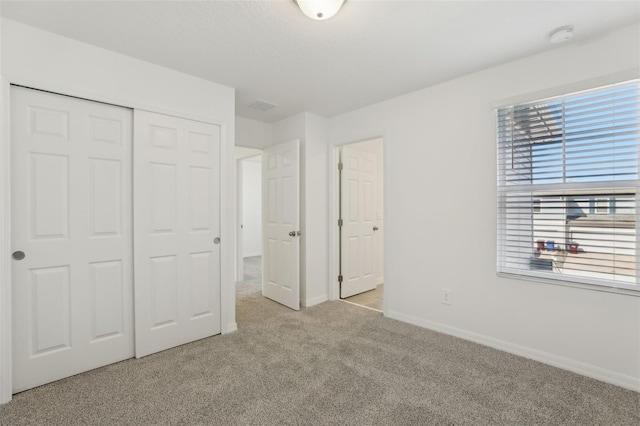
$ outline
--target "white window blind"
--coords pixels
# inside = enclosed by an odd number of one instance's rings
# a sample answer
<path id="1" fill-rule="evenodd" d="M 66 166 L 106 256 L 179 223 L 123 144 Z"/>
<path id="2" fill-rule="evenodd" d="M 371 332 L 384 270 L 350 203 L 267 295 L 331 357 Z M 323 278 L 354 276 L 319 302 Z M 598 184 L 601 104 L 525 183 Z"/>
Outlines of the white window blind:
<path id="1" fill-rule="evenodd" d="M 497 113 L 498 193 L 498 272 L 639 290 L 637 244 L 638 209 L 637 205 L 640 115 L 640 85 L 638 80 L 630 82 L 499 109 Z"/>

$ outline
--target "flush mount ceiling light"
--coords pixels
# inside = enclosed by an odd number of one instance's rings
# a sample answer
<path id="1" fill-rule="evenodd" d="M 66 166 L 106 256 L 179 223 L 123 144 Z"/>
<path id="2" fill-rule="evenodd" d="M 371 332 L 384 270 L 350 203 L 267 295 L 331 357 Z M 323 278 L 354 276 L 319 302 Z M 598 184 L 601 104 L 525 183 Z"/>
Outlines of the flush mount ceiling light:
<path id="1" fill-rule="evenodd" d="M 550 32 L 548 36 L 550 42 L 555 44 L 560 43 L 567 41 L 573 37 L 573 26 L 562 26 Z"/>
<path id="2" fill-rule="evenodd" d="M 293 0 L 299 7 L 304 14 L 310 18 L 316 20 L 325 20 L 331 18 L 339 11 L 345 0 Z"/>

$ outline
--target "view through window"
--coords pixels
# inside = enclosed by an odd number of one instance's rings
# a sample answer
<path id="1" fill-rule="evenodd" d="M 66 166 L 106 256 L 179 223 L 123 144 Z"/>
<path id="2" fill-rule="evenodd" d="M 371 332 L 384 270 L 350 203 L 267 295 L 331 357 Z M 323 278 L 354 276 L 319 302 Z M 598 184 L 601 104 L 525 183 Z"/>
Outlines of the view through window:
<path id="1" fill-rule="evenodd" d="M 498 157 L 498 268 L 500 272 L 582 282 L 600 285 L 637 289 L 637 218 L 638 158 L 640 111 L 640 90 L 638 80 L 570 95 L 499 109 L 497 113 Z"/>

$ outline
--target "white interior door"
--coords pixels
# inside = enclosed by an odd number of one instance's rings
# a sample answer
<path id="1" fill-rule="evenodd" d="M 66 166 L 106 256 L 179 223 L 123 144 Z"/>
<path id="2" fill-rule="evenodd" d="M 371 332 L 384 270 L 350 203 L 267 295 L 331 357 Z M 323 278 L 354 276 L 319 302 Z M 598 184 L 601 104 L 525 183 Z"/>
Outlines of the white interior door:
<path id="1" fill-rule="evenodd" d="M 13 391 L 17 392 L 111 363 L 132 357 L 134 353 L 132 267 L 131 156 L 131 110 L 104 104 L 18 87 L 11 88 L 12 211 L 13 343 Z"/>
<path id="2" fill-rule="evenodd" d="M 220 128 L 214 125 L 142 111 L 135 110 L 134 180 L 135 262 L 135 304 L 136 358 L 199 339 L 220 333 Z"/>
<path id="3" fill-rule="evenodd" d="M 341 217 L 342 221 L 341 234 L 341 268 L 342 282 L 340 286 L 340 297 L 344 298 L 376 288 L 376 265 L 377 255 L 375 247 L 374 235 L 376 224 L 377 159 L 375 154 L 347 146 L 342 148 L 341 159 L 342 164 L 341 179 Z"/>
<path id="4" fill-rule="evenodd" d="M 279 144 L 264 150 L 262 171 L 263 194 L 262 198 L 263 206 L 263 295 L 294 310 L 300 310 L 300 286 L 299 265 L 300 261 L 299 182 L 300 147 L 298 139 L 290 142 Z"/>

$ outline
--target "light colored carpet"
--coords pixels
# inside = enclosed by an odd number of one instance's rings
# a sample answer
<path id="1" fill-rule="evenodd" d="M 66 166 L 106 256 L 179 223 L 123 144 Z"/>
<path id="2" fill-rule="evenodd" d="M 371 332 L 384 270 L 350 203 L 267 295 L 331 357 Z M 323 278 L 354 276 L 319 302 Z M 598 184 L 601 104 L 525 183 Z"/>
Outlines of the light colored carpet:
<path id="1" fill-rule="evenodd" d="M 296 313 L 257 294 L 238 297 L 237 319 L 240 330 L 231 334 L 209 338 L 137 360 L 128 360 L 18 394 L 11 403 L 0 408 L 0 423 L 10 425 L 124 424 L 307 425 L 415 425 L 419 424 L 516 425 L 570 424 L 579 425 L 640 425 L 640 394 L 479 345 L 382 317 L 379 313 L 340 301 L 328 302 Z"/>
<path id="2" fill-rule="evenodd" d="M 261 293 L 262 289 L 262 256 L 254 256 L 252 257 L 245 257 L 243 260 L 244 275 L 243 280 L 236 283 L 236 295 L 239 297 L 256 293 Z"/>
<path id="3" fill-rule="evenodd" d="M 260 256 L 244 257 L 243 260 L 244 277 L 243 281 L 247 283 L 261 285 L 262 279 L 262 257 Z"/>

